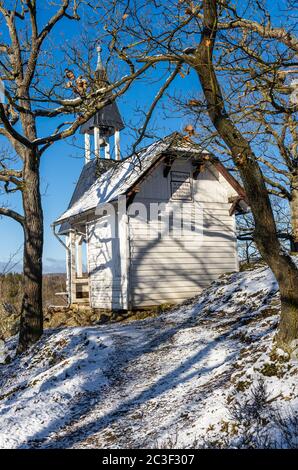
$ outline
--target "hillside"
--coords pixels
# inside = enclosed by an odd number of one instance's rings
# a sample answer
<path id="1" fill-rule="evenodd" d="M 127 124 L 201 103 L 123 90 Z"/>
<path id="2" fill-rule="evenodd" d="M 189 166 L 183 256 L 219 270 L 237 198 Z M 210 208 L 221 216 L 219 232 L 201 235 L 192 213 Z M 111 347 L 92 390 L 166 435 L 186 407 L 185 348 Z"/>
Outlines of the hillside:
<path id="1" fill-rule="evenodd" d="M 269 269 L 262 267 L 254 270 L 222 277 L 201 295 L 158 317 L 140 321 L 82 328 L 70 328 L 48 331 L 40 342 L 27 354 L 1 367 L 0 391 L 0 447 L 26 448 L 45 447 L 113 448 L 168 447 L 298 447 L 298 407 L 297 384 L 298 364 L 281 351 L 271 347 L 279 316 L 279 298 L 276 283 Z M 12 339 L 6 343 L 6 355 L 12 355 L 16 340 Z"/>

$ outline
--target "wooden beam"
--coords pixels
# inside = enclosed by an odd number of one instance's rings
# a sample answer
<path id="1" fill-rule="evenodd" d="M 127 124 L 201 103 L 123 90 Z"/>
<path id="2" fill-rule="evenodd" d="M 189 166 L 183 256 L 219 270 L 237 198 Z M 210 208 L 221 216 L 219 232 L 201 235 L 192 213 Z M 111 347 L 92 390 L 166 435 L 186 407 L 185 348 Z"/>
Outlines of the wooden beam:
<path id="1" fill-rule="evenodd" d="M 237 192 L 241 199 L 242 199 L 247 203 L 248 203 L 247 198 L 245 192 L 243 188 L 240 184 L 230 173 L 225 167 L 222 163 L 217 160 L 211 160 L 211 162 L 215 167 L 222 175 L 234 189 Z"/>
<path id="2" fill-rule="evenodd" d="M 70 233 L 68 232 L 66 236 L 65 244 L 67 248 L 66 253 L 66 289 L 69 303 L 71 303 L 71 262 L 70 243 Z"/>

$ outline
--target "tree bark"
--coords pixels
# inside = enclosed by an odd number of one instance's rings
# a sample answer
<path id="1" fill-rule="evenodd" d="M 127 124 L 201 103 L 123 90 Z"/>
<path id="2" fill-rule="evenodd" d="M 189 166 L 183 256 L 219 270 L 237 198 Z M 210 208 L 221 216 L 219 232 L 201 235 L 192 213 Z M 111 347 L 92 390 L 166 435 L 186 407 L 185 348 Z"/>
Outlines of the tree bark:
<path id="1" fill-rule="evenodd" d="M 291 197 L 290 205 L 291 209 L 291 214 L 292 232 L 293 236 L 292 251 L 296 253 L 298 252 L 298 175 L 294 175 L 293 178 L 292 182 Z"/>
<path id="2" fill-rule="evenodd" d="M 23 190 L 24 230 L 24 263 L 23 267 L 24 279 L 24 293 L 21 312 L 21 319 L 18 349 L 17 353 L 22 353 L 39 339 L 43 332 L 42 288 L 42 263 L 43 241 L 43 216 L 41 203 L 39 169 L 39 156 L 37 150 L 26 150 L 24 157 L 24 178 L 25 184 Z"/>
<path id="3" fill-rule="evenodd" d="M 219 83 L 213 65 L 212 59 L 217 29 L 217 0 L 204 0 L 204 26 L 200 44 L 197 50 L 194 66 L 196 70 L 206 99 L 209 116 L 213 124 L 231 151 L 233 161 L 239 170 L 255 222 L 255 228 L 254 238 L 257 246 L 263 258 L 274 273 L 279 285 L 281 300 L 281 319 L 277 339 L 280 345 L 290 346 L 292 341 L 298 339 L 298 270 L 292 259 L 282 248 L 278 240 L 276 226 L 268 193 L 263 176 L 257 161 L 248 141 L 244 138 L 228 115 Z"/>

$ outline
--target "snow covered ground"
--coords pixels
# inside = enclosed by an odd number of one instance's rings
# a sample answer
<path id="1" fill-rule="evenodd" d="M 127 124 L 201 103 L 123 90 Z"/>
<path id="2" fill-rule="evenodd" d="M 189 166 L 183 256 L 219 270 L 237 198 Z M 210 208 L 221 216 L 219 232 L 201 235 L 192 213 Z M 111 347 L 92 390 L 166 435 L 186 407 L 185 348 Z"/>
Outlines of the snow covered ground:
<path id="1" fill-rule="evenodd" d="M 276 283 L 270 271 L 264 267 L 224 277 L 213 284 L 200 296 L 159 317 L 140 321 L 82 328 L 68 328 L 47 332 L 39 343 L 26 354 L 0 367 L 0 448 L 77 447 L 82 448 L 197 447 L 294 446 L 298 444 L 294 429 L 298 422 L 297 412 L 298 406 L 297 383 L 298 365 L 280 351 L 272 349 L 272 341 L 278 321 L 279 300 Z M 16 343 L 14 339 L 6 343 L 6 354 L 12 355 Z"/>

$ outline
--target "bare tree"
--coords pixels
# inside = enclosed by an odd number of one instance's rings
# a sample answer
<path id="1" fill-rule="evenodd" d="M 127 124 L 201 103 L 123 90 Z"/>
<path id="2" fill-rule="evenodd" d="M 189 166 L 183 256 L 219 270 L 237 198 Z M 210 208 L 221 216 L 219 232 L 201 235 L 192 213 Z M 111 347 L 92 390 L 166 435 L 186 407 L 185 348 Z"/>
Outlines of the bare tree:
<path id="1" fill-rule="evenodd" d="M 240 261 L 250 264 L 252 262 L 258 261 L 261 259 L 254 240 L 254 234 L 255 226 L 253 217 L 251 213 L 246 213 L 248 214 L 238 215 L 237 230 L 238 246 Z M 284 199 L 277 196 L 271 196 L 271 204 L 272 206 L 277 229 L 277 234 L 281 244 L 288 252 L 292 247 L 293 241 L 291 222 L 291 217 L 287 202 Z"/>
<path id="2" fill-rule="evenodd" d="M 270 194 L 280 197 L 288 201 L 291 214 L 292 232 L 292 251 L 298 251 L 298 199 L 297 192 L 298 188 L 297 121 L 297 108 L 298 102 L 296 98 L 297 86 L 293 78 L 298 72 L 296 57 L 297 48 L 293 42 L 286 48 L 278 42 L 266 42 L 263 34 L 249 34 L 246 28 L 241 37 L 232 30 L 227 34 L 221 36 L 221 41 L 225 41 L 224 51 L 214 65 L 218 74 L 224 72 L 229 85 L 229 92 L 225 94 L 225 102 L 229 102 L 228 107 L 230 115 L 250 144 L 255 153 L 264 175 L 266 184 Z M 256 6 L 256 14 L 259 8 L 262 27 L 271 23 L 271 18 L 264 1 Z M 287 35 L 291 36 L 291 25 L 288 24 Z"/>
<path id="3" fill-rule="evenodd" d="M 281 87 L 279 75 L 271 69 L 265 71 L 262 63 L 261 71 L 256 74 L 256 67 L 252 68 L 256 61 L 250 58 L 244 57 L 245 69 L 243 65 L 235 67 L 224 65 L 229 71 L 228 77 L 225 69 L 225 81 L 229 83 L 229 95 L 225 97 L 232 109 L 231 115 L 254 151 L 261 168 L 269 194 L 282 199 L 285 204 L 281 203 L 283 215 L 286 209 L 291 222 L 291 230 L 287 231 L 287 236 L 293 253 L 298 251 L 298 201 L 297 192 L 298 188 L 297 173 L 297 123 L 295 111 L 295 107 L 288 103 L 279 96 L 283 109 L 277 111 L 272 102 L 270 94 L 270 86 L 278 95 L 282 93 L 288 95 L 294 92 L 291 79 L 286 84 L 283 77 Z M 172 97 L 173 102 L 177 109 L 192 122 L 193 127 L 198 129 L 201 142 L 222 158 L 237 175 L 239 172 L 233 161 L 231 153 L 225 142 L 221 141 L 204 114 L 204 102 L 199 99 L 183 100 L 179 97 Z M 278 236 L 282 239 L 286 238 L 284 230 L 280 230 L 279 211 L 274 211 L 278 229 Z M 229 61 L 233 64 L 233 53 Z M 222 68 L 222 60 L 221 65 L 215 68 Z"/>
<path id="4" fill-rule="evenodd" d="M 291 28 L 273 26 L 264 1 L 248 2 L 235 6 L 227 0 L 205 0 L 201 2 L 186 1 L 159 3 L 148 0 L 141 4 L 137 2 L 117 2 L 118 8 L 125 12 L 126 23 L 121 26 L 116 17 L 110 18 L 110 30 L 118 31 L 114 38 L 111 48 L 144 64 L 169 64 L 173 68 L 178 65 L 186 71 L 191 70 L 196 73 L 204 96 L 204 106 L 217 135 L 229 150 L 233 162 L 241 177 L 255 222 L 254 239 L 261 254 L 272 270 L 279 284 L 281 299 L 281 318 L 278 335 L 279 345 L 294 346 L 298 336 L 298 269 L 289 255 L 280 244 L 267 186 L 254 148 L 241 127 L 236 124 L 231 105 L 233 101 L 226 90 L 224 78 L 225 64 L 218 63 L 218 56 L 224 56 L 227 39 L 222 44 L 222 38 L 232 32 L 236 32 L 235 54 L 244 51 L 247 56 L 255 53 L 249 49 L 251 36 L 257 37 L 265 52 L 257 59 L 267 66 L 267 78 L 270 79 L 268 66 L 274 62 L 275 73 L 277 66 L 293 66 L 292 60 L 293 54 L 298 48 L 297 40 Z M 270 101 L 277 111 L 292 115 L 294 109 L 289 106 L 286 110 L 276 93 L 275 81 L 270 92 Z M 123 42 L 132 42 L 131 37 L 135 40 L 135 46 L 132 51 Z M 157 104 L 156 99 L 147 113 L 151 114 Z M 237 56 L 232 66 L 228 67 L 227 72 L 237 65 Z M 140 132 L 144 135 L 147 124 L 147 120 Z M 280 56 L 288 56 L 280 64 Z"/>
<path id="5" fill-rule="evenodd" d="M 281 319 L 278 336 L 281 343 L 289 343 L 298 338 L 298 271 L 294 263 L 286 252 L 282 250 L 277 237 L 277 231 L 269 198 L 264 179 L 254 153 L 248 141 L 238 129 L 226 111 L 221 88 L 212 61 L 217 31 L 219 3 L 215 0 L 206 0 L 202 3 L 204 7 L 203 16 L 203 30 L 200 43 L 194 54 L 194 65 L 199 77 L 200 81 L 207 103 L 208 113 L 213 124 L 230 149 L 234 163 L 238 167 L 255 220 L 255 240 L 261 255 L 271 268 L 279 284 L 282 306 Z M 265 35 L 269 34 L 265 28 Z"/>
<path id="6" fill-rule="evenodd" d="M 8 141 L 12 150 L 18 157 L 19 161 L 14 168 L 3 159 L 0 168 L 0 179 L 6 192 L 20 192 L 22 200 L 23 212 L 19 213 L 7 206 L 0 207 L 0 215 L 9 217 L 21 225 L 24 233 L 24 294 L 22 306 L 18 352 L 22 352 L 39 339 L 43 330 L 42 295 L 43 213 L 40 194 L 40 165 L 41 159 L 46 150 L 56 142 L 71 136 L 97 111 L 124 93 L 136 78 L 150 68 L 152 64 L 143 64 L 138 67 L 125 57 L 118 58 L 118 62 L 124 63 L 124 73 L 111 85 L 101 74 L 93 72 L 92 61 L 94 57 L 96 37 L 92 37 L 93 29 L 85 32 L 79 12 L 84 8 L 84 19 L 92 5 L 82 0 L 60 0 L 57 5 L 47 1 L 46 20 L 42 22 L 41 8 L 35 0 L 0 1 L 0 25 L 5 34 L 1 35 L 0 52 L 0 77 L 5 87 L 5 103 L 0 103 L 0 136 Z M 74 45 L 63 51 L 63 46 L 56 47 L 59 38 L 55 35 L 55 29 L 59 23 L 66 28 L 69 22 L 76 22 L 84 36 L 81 41 L 78 33 Z M 40 135 L 39 124 L 40 119 L 47 120 L 47 128 L 52 130 L 46 135 Z"/>
<path id="7" fill-rule="evenodd" d="M 291 215 L 292 232 L 291 237 L 291 248 L 294 253 L 298 250 L 298 214 L 297 147 L 298 138 L 297 131 L 297 100 L 298 81 L 293 79 L 298 73 L 295 42 L 290 43 L 291 47 L 285 48 L 283 42 L 267 41 L 259 33 L 253 34 L 254 29 L 249 30 L 248 26 L 251 22 L 241 19 L 232 8 L 232 14 L 227 13 L 232 28 L 228 29 L 229 22 L 219 23 L 220 45 L 216 47 L 216 54 L 214 60 L 214 68 L 220 81 L 225 101 L 225 108 L 243 135 L 249 142 L 261 167 L 269 193 L 277 196 L 288 202 Z M 234 165 L 229 147 L 220 137 L 207 116 L 205 102 L 198 93 L 190 97 L 178 95 L 171 97 L 174 106 L 192 122 L 193 127 L 199 130 L 200 141 L 222 157 L 237 174 L 237 169 Z M 266 24 L 273 24 L 268 11 L 264 6 L 265 2 L 259 2 L 253 6 L 254 15 L 259 16 L 262 28 L 266 28 Z M 240 34 L 234 24 L 241 25 L 246 24 L 245 30 Z M 291 34 L 291 21 L 283 33 Z M 249 2 L 245 6 L 249 9 Z M 285 9 L 282 14 L 286 16 Z M 220 31 L 224 28 L 224 34 Z"/>

